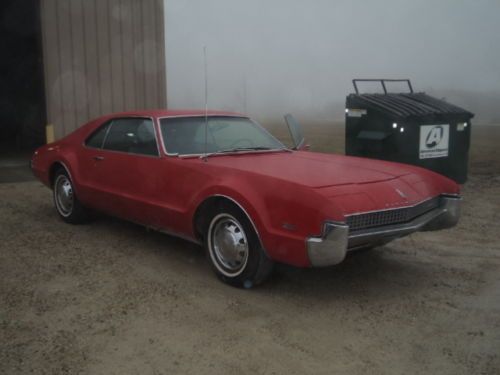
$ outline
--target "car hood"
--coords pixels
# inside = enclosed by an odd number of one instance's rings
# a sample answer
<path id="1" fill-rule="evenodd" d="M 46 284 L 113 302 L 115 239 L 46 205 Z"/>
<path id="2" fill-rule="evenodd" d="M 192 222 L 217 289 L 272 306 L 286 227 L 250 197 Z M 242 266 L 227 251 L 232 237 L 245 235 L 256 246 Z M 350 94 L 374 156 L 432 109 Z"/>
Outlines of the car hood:
<path id="1" fill-rule="evenodd" d="M 252 153 L 209 157 L 209 162 L 218 165 L 284 180 L 313 188 L 323 188 L 342 185 L 355 184 L 363 184 L 391 180 L 407 174 L 411 174 L 411 170 L 404 165 L 376 160 L 332 154 L 326 154 L 303 151 L 292 151 L 294 152 Z"/>
<path id="2" fill-rule="evenodd" d="M 226 155 L 209 158 L 209 163 L 223 167 L 260 176 L 267 176 L 271 179 L 278 179 L 307 188 L 324 197 L 336 207 L 342 214 L 347 215 L 363 212 L 389 209 L 414 205 L 442 194 L 459 194 L 459 186 L 451 180 L 426 169 L 410 165 L 372 159 L 330 154 L 326 154 L 304 151 L 293 152 L 259 153 L 251 153 L 235 155 Z M 297 199 L 304 198 L 297 195 Z M 278 190 L 277 194 L 283 193 Z"/>

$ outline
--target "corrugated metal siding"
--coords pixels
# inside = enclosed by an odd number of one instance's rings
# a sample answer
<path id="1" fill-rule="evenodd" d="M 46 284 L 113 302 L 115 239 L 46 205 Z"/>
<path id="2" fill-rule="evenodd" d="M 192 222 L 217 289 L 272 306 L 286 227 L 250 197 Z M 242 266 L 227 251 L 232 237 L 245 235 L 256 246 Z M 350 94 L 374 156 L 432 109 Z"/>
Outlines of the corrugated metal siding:
<path id="1" fill-rule="evenodd" d="M 48 122 L 55 126 L 56 139 L 62 137 L 89 120 L 103 114 L 125 110 L 156 108 L 166 108 L 165 50 L 163 0 L 42 0 L 41 11 L 47 111 Z"/>

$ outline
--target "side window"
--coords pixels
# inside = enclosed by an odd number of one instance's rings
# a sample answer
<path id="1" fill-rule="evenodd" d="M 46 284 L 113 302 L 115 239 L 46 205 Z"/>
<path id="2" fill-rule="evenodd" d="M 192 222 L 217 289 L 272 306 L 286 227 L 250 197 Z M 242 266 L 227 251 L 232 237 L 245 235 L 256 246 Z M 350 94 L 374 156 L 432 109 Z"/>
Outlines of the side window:
<path id="1" fill-rule="evenodd" d="M 90 147 L 97 148 L 101 148 L 103 145 L 104 140 L 108 129 L 111 122 L 107 122 L 106 124 L 100 127 L 89 136 L 85 142 L 85 145 Z"/>
<path id="2" fill-rule="evenodd" d="M 153 122 L 149 119 L 137 118 L 123 118 L 113 120 L 105 140 L 103 148 L 109 150 L 118 151 L 136 154 L 152 155 L 157 156 L 159 155 L 156 141 Z"/>

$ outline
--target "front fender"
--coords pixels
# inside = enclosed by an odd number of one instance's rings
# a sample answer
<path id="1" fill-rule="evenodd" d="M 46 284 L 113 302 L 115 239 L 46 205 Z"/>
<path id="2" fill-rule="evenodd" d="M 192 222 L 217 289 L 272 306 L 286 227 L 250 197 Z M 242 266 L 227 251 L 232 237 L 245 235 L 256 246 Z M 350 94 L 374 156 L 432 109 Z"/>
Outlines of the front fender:
<path id="1" fill-rule="evenodd" d="M 285 181 L 253 176 L 249 178 L 242 176 L 234 176 L 234 178 L 218 181 L 218 184 L 208 187 L 199 193 L 193 200 L 189 212 L 193 218 L 197 209 L 206 199 L 217 196 L 223 196 L 233 201 L 243 209 L 252 221 L 266 251 L 271 258 L 277 261 L 299 266 L 310 266 L 306 250 L 305 242 L 308 237 L 320 234 L 325 220 L 342 220 L 343 217 L 334 214 L 340 212 L 332 202 L 310 188 Z"/>

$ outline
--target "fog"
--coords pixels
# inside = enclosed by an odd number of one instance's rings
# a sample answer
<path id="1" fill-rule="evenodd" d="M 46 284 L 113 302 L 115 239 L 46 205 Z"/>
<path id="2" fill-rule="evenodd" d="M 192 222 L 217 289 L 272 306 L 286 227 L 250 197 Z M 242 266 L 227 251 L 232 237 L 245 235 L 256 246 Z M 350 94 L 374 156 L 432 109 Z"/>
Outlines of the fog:
<path id="1" fill-rule="evenodd" d="M 475 112 L 477 123 L 500 123 L 500 0 L 386 0 L 382 1 L 324 0 L 301 1 L 297 0 L 251 1 L 219 0 L 166 0 L 167 101 L 170 108 L 204 108 L 204 79 L 203 46 L 207 47 L 209 107 L 244 112 L 260 120 L 274 121 L 288 111 L 308 120 L 329 121 L 342 120 L 345 96 L 353 91 L 351 78 L 410 78 L 416 91 L 424 91 Z"/>

